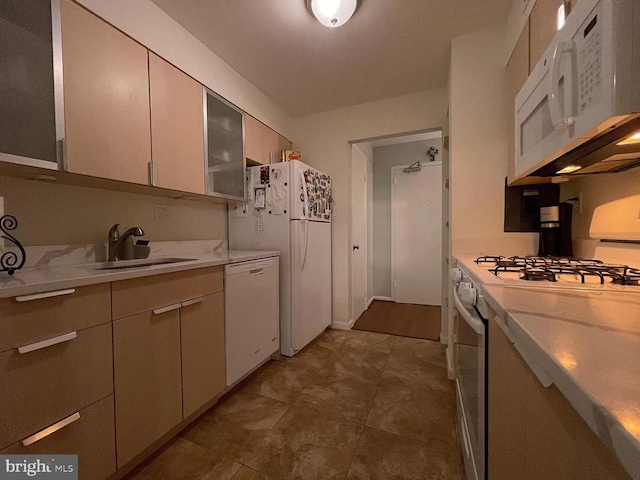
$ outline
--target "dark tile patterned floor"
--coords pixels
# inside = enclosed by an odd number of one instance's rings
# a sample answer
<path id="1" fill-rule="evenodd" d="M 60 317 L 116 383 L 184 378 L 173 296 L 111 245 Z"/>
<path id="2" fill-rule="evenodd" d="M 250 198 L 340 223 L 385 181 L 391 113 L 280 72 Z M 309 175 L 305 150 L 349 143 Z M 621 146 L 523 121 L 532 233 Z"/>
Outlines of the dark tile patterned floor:
<path id="1" fill-rule="evenodd" d="M 166 479 L 214 480 L 358 479 L 377 480 L 423 479 L 462 480 L 461 456 L 454 423 L 454 388 L 446 375 L 444 347 L 436 342 L 354 330 L 349 332 L 329 330 L 294 358 L 271 362 L 229 394 L 153 458 L 131 475 L 129 480 Z"/>

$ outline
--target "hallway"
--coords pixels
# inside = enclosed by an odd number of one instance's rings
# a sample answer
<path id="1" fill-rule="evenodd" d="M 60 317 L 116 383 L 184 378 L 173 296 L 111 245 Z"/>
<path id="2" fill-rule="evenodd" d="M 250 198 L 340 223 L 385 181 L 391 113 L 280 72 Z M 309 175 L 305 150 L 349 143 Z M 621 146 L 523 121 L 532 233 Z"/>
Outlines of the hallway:
<path id="1" fill-rule="evenodd" d="M 129 480 L 166 479 L 232 479 L 236 480 L 295 479 L 437 479 L 458 480 L 462 478 L 461 455 L 454 425 L 454 386 L 446 377 L 444 346 L 434 342 L 360 331 L 329 330 L 295 357 L 270 362 L 228 395 L 153 458 L 133 473 Z"/>

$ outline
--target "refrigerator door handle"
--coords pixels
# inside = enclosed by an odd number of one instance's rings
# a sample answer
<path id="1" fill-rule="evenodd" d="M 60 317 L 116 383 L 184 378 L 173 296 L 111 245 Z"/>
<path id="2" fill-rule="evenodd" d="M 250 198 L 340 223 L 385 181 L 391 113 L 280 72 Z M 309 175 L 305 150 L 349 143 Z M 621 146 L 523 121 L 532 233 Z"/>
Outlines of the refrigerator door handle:
<path id="1" fill-rule="evenodd" d="M 303 215 L 305 219 L 310 218 L 309 202 L 308 195 L 306 187 L 306 183 L 304 175 L 302 168 L 299 168 L 298 170 L 303 191 L 304 204 L 303 207 Z"/>
<path id="2" fill-rule="evenodd" d="M 302 271 L 304 267 L 306 260 L 308 245 L 309 221 L 305 219 L 302 223 L 304 226 L 304 243 L 302 251 L 302 257 L 301 266 L 300 270 Z"/>

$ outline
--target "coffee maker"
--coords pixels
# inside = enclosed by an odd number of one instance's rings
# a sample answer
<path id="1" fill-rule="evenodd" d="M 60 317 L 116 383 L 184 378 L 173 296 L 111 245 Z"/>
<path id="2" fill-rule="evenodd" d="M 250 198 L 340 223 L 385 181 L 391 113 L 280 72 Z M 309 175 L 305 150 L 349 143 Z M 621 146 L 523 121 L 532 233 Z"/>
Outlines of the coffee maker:
<path id="1" fill-rule="evenodd" d="M 540 208 L 540 219 L 539 256 L 573 257 L 572 238 L 571 229 L 573 205 L 565 202 L 560 204 Z"/>

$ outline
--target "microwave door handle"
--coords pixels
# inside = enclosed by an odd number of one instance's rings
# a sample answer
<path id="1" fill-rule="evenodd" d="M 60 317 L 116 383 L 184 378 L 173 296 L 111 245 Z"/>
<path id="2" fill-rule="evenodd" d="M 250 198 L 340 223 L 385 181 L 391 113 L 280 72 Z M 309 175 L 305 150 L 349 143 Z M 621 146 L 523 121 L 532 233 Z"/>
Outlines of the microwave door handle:
<path id="1" fill-rule="evenodd" d="M 576 91 L 577 78 L 576 74 L 577 70 L 576 50 L 573 41 L 569 41 L 568 44 L 566 52 L 569 56 L 569 65 L 570 69 L 568 74 L 565 74 L 565 79 L 564 83 L 565 87 L 565 96 L 564 115 L 563 122 L 566 127 L 570 127 L 575 123 L 576 107 L 576 101 L 575 97 Z"/>
<path id="2" fill-rule="evenodd" d="M 550 114 L 552 123 L 555 129 L 563 129 L 570 125 L 565 121 L 564 112 L 564 105 L 561 105 L 559 97 L 560 69 L 562 62 L 562 58 L 565 53 L 572 51 L 572 42 L 568 41 L 560 41 L 555 46 L 550 74 L 550 79 L 551 85 L 549 103 Z M 565 78 L 565 84 L 571 84 L 573 80 Z M 569 95 L 573 95 L 572 87 L 570 87 Z M 571 76 L 573 76 L 573 67 L 571 70 Z"/>

